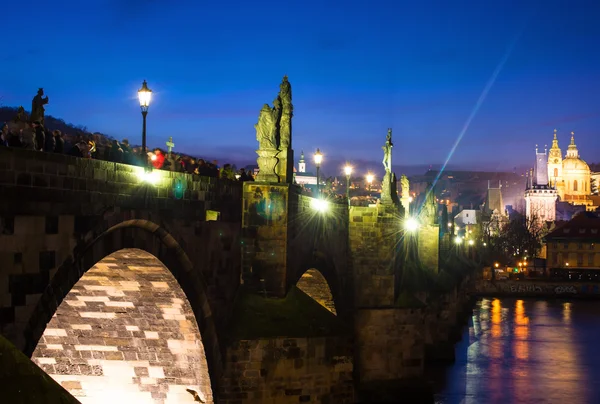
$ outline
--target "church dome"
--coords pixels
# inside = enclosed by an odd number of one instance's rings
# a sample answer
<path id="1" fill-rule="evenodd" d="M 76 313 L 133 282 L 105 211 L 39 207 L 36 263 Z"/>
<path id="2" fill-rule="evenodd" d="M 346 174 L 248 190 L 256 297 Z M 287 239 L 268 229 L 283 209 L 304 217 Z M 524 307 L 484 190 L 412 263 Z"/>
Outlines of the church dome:
<path id="1" fill-rule="evenodd" d="M 563 161 L 563 171 L 583 171 L 590 172 L 590 169 L 587 163 L 579 158 L 565 158 Z"/>

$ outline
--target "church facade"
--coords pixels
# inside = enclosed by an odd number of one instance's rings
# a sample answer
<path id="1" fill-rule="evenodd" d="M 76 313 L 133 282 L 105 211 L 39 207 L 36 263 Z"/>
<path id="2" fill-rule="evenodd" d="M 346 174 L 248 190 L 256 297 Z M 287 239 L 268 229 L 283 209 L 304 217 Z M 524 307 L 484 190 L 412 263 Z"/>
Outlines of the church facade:
<path id="1" fill-rule="evenodd" d="M 313 186 L 311 185 L 317 186 L 317 177 L 311 173 L 306 173 L 306 164 L 303 151 L 301 153 L 300 159 L 298 163 L 298 169 L 294 168 L 294 173 L 293 171 L 294 179 L 295 183 L 301 185 L 306 185 Z"/>
<path id="2" fill-rule="evenodd" d="M 548 153 L 548 177 L 550 185 L 557 190 L 558 196 L 561 201 L 576 205 L 584 205 L 586 209 L 591 211 L 595 209 L 593 199 L 589 196 L 592 194 L 591 183 L 591 172 L 587 163 L 581 159 L 574 138 L 574 133 L 571 131 L 571 139 L 564 159 L 558 143 L 557 132 L 555 129 L 552 145 Z"/>

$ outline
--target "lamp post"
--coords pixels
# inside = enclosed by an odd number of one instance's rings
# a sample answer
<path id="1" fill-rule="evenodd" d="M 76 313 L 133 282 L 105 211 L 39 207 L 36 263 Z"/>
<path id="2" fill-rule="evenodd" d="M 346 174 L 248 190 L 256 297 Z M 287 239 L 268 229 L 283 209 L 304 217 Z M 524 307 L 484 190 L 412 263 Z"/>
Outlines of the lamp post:
<path id="1" fill-rule="evenodd" d="M 148 165 L 148 160 L 146 152 L 146 120 L 148 109 L 151 99 L 152 91 L 148 88 L 146 80 L 144 80 L 142 86 L 138 92 L 138 96 L 140 104 L 142 114 L 143 118 L 142 139 L 142 145 L 141 156 L 143 165 L 146 169 Z"/>
<path id="2" fill-rule="evenodd" d="M 344 168 L 344 170 L 346 177 L 346 195 L 349 207 L 350 205 L 350 191 L 349 193 L 350 187 L 350 182 L 351 174 L 353 169 L 352 166 L 348 165 L 347 164 Z"/>
<path id="3" fill-rule="evenodd" d="M 320 197 L 320 175 L 319 177 L 320 171 L 320 167 L 323 157 L 322 152 L 321 154 L 320 149 L 317 149 L 316 153 L 314 155 L 314 160 L 316 168 L 317 186 L 317 196 Z"/>

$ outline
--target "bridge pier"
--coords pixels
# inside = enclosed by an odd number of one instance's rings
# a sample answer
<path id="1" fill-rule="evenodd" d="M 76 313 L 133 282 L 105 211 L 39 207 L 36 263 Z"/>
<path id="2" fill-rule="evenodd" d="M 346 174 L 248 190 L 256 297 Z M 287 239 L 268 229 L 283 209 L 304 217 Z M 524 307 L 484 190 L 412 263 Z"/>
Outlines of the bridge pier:
<path id="1" fill-rule="evenodd" d="M 398 253 L 400 249 L 401 221 L 399 213 L 394 207 L 381 206 L 379 207 L 351 207 L 349 228 L 350 248 L 350 266 L 354 280 L 355 318 L 354 322 L 355 336 L 355 374 L 360 400 L 364 402 L 397 402 L 400 397 L 414 397 L 419 402 L 432 396 L 423 378 L 425 345 L 424 347 L 425 311 L 421 308 L 408 308 L 400 306 L 396 289 L 396 278 L 400 272 L 397 263 Z"/>

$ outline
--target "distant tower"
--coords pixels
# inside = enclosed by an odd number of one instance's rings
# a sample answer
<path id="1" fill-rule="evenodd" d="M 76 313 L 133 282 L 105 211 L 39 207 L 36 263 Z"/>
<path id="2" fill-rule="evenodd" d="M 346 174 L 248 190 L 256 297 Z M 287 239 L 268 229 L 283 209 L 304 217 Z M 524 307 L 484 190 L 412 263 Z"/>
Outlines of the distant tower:
<path id="1" fill-rule="evenodd" d="M 298 172 L 301 173 L 305 173 L 306 171 L 306 165 L 305 163 L 303 151 L 302 150 L 298 166 Z"/>
<path id="2" fill-rule="evenodd" d="M 560 198 L 563 199 L 564 197 L 563 164 L 562 152 L 559 147 L 557 137 L 557 131 L 555 128 L 554 132 L 554 136 L 552 146 L 549 151 L 548 158 L 548 176 L 550 185 L 556 189 Z"/>
<path id="3" fill-rule="evenodd" d="M 526 212 L 526 217 L 530 220 L 534 220 L 538 221 L 540 225 L 545 221 L 554 221 L 556 217 L 556 210 L 557 190 L 550 185 L 548 175 L 548 162 L 546 150 L 542 153 L 539 152 L 536 144 L 536 162 L 527 188 L 525 192 Z"/>

